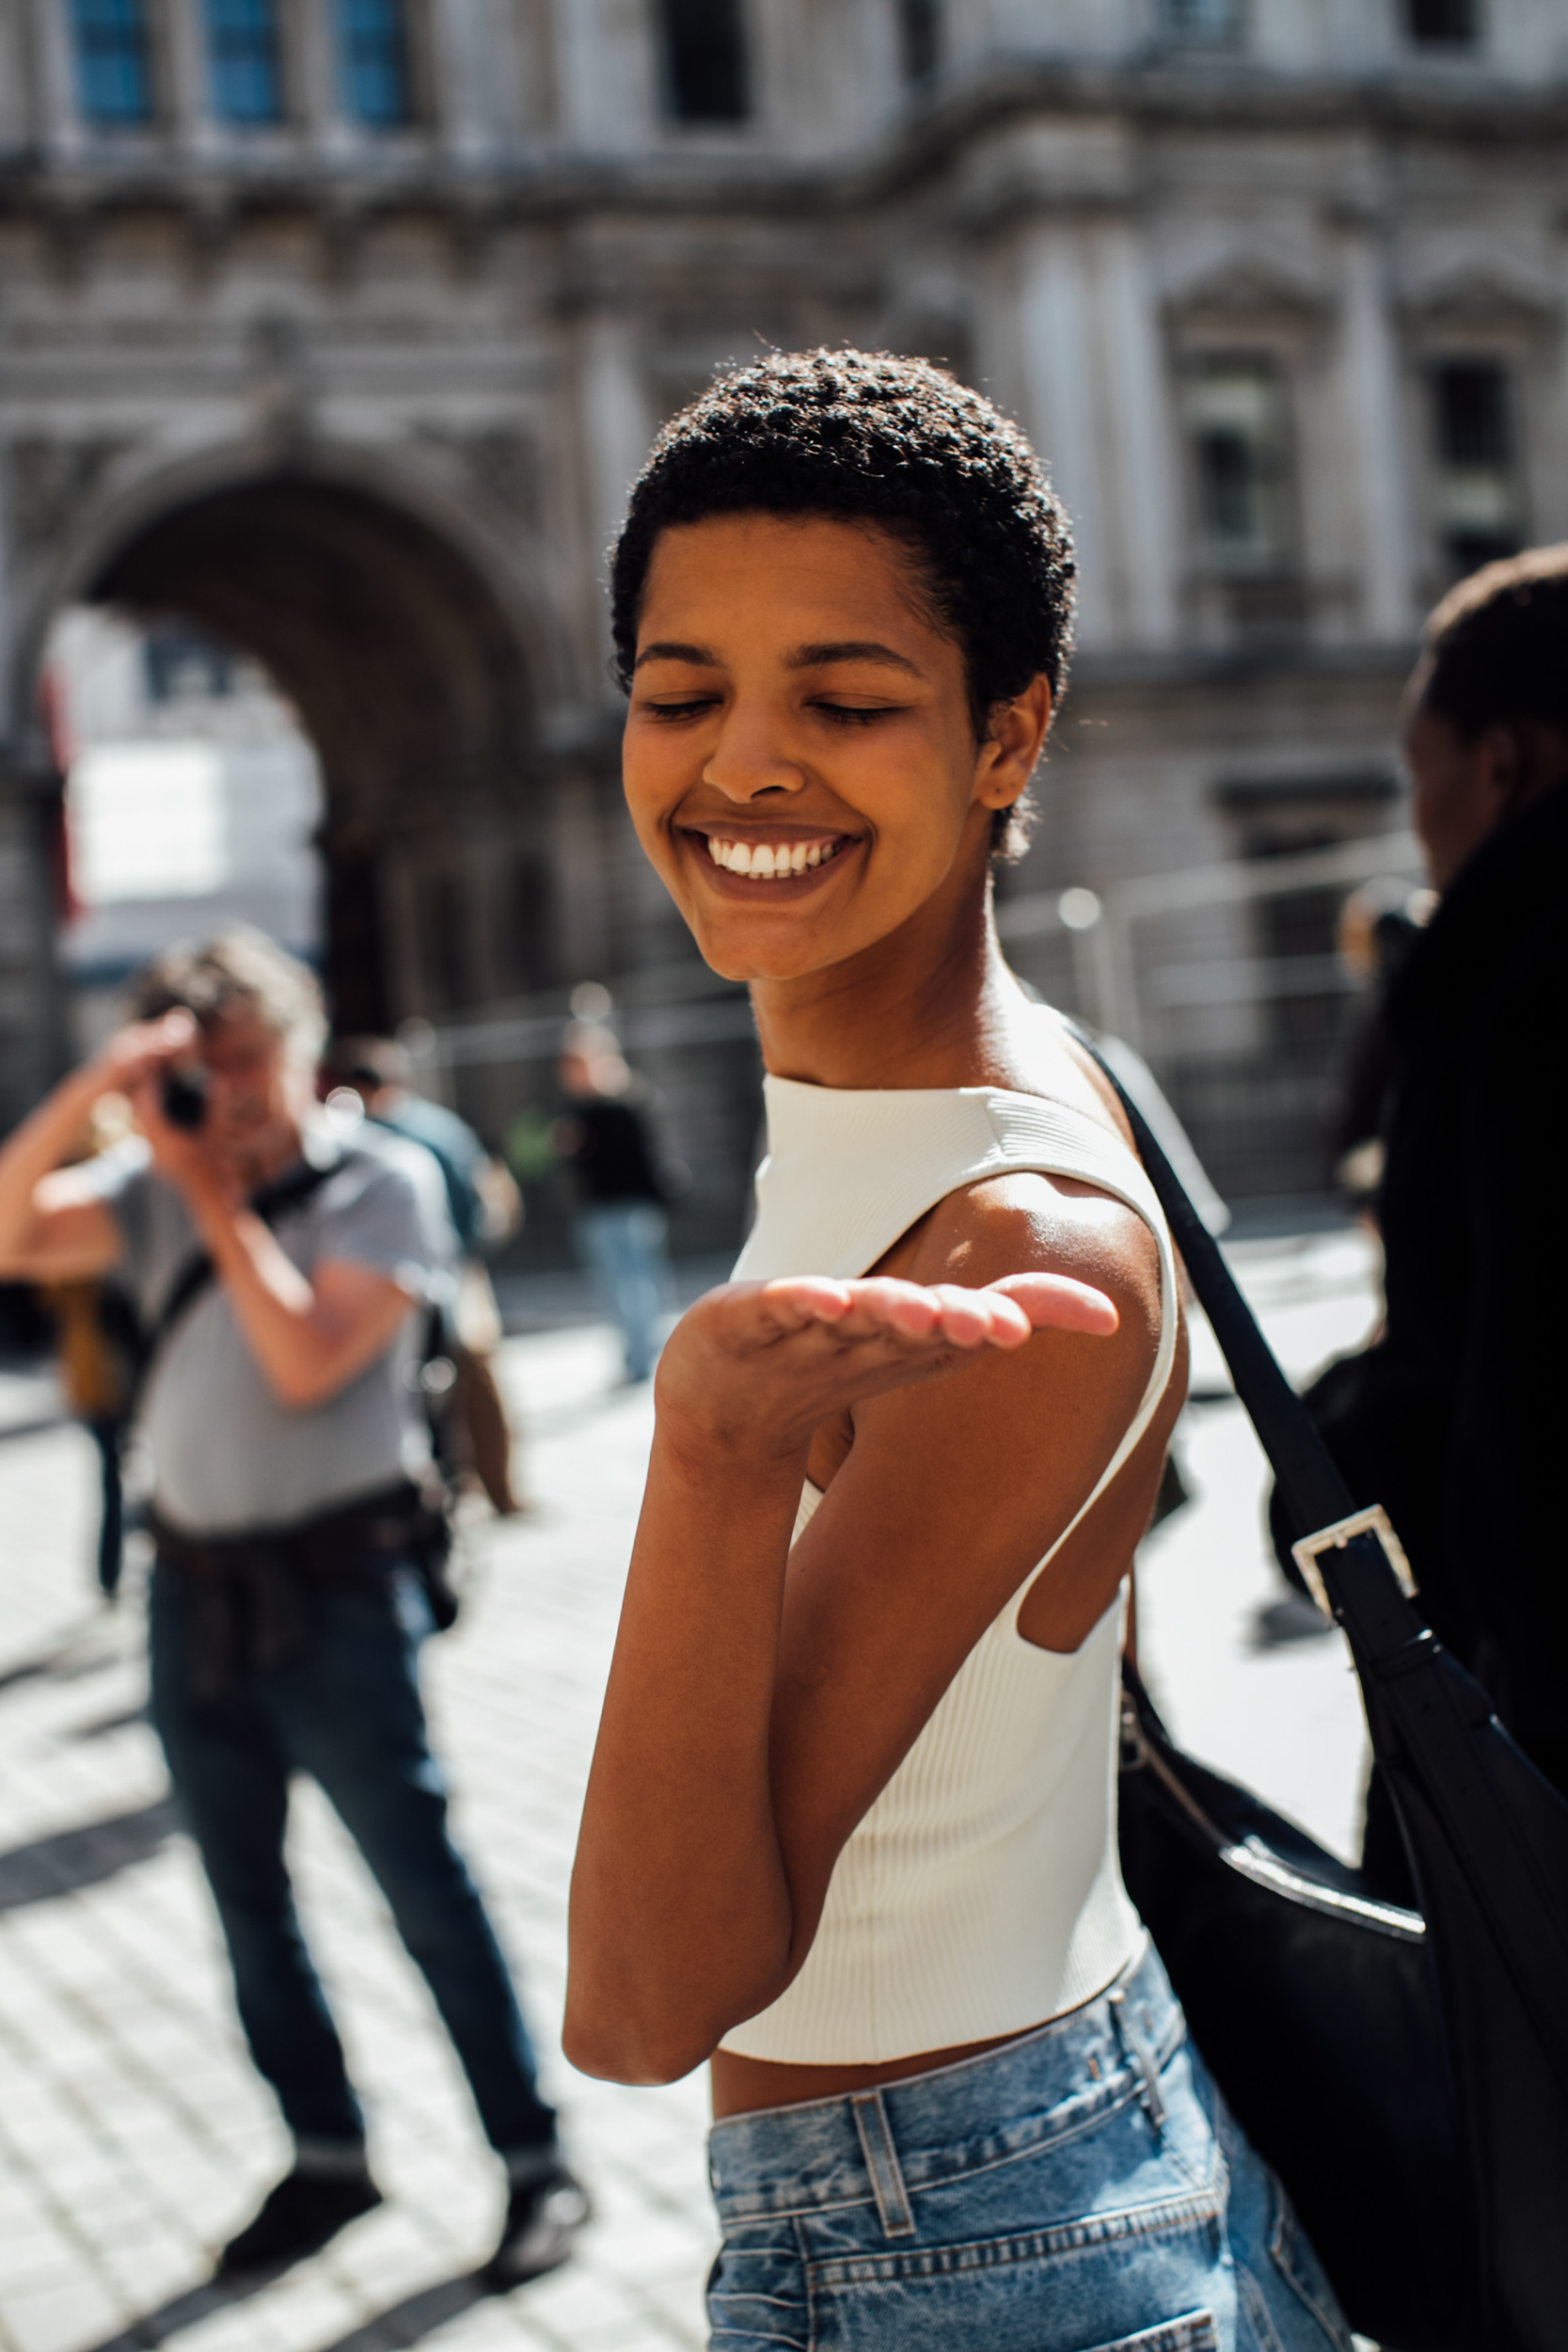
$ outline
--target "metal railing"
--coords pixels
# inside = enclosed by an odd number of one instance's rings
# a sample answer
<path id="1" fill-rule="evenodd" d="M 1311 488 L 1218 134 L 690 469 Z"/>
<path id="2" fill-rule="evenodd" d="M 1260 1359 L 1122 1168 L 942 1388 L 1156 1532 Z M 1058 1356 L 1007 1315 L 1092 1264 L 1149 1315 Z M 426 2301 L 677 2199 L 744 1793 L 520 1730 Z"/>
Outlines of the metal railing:
<path id="1" fill-rule="evenodd" d="M 1082 887 L 1001 898 L 997 930 L 1022 977 L 1095 1027 L 1123 1039 L 1148 1060 L 1227 1196 L 1321 1192 L 1328 1183 L 1323 1135 L 1342 1075 L 1359 1003 L 1358 985 L 1334 950 L 1331 921 L 1338 896 L 1377 877 L 1417 881 L 1421 856 L 1414 835 L 1402 832 L 1306 851 L 1129 879 L 1097 893 Z M 620 1041 L 634 1055 L 742 1041 L 754 1034 L 748 997 L 693 959 L 607 979 Z M 530 1065 L 554 1058 L 570 1009 L 564 990 L 475 1018 L 409 1025 L 404 1033 L 425 1090 L 450 1103 L 459 1091 L 459 1073 L 483 1065 Z"/>

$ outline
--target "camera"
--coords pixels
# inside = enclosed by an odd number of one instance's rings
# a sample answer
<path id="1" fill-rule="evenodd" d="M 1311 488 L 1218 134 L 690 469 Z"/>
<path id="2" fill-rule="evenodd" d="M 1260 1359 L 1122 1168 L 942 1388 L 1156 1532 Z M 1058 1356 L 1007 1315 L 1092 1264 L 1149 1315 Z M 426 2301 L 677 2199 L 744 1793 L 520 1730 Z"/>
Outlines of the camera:
<path id="1" fill-rule="evenodd" d="M 161 1104 L 163 1115 L 169 1124 L 189 1133 L 198 1132 L 204 1123 L 208 1104 L 208 1084 L 206 1071 L 199 1066 L 166 1070 L 162 1083 Z"/>

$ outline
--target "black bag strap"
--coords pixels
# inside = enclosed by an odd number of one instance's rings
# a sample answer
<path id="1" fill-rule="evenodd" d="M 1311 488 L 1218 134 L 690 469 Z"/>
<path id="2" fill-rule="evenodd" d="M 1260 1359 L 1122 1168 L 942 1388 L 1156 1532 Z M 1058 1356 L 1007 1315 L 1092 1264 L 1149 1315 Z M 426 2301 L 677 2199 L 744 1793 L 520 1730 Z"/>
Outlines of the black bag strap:
<path id="1" fill-rule="evenodd" d="M 1138 1106 L 1092 1041 L 1075 1024 L 1066 1023 L 1069 1031 L 1115 1089 L 1197 1298 L 1208 1315 L 1242 1403 L 1270 1460 L 1297 1535 L 1305 1537 L 1349 1518 L 1358 1507 L 1299 1398 L 1279 1367 L 1212 1235 L 1203 1223 Z M 1371 1664 L 1393 1660 L 1427 1630 L 1379 1543 L 1361 1542 L 1319 1555 L 1318 1567 L 1337 1613 L 1354 1645 Z"/>
<path id="2" fill-rule="evenodd" d="M 156 1357 L 188 1310 L 211 1284 L 215 1275 L 214 1263 L 206 1249 L 197 1248 L 182 1261 L 152 1323 L 145 1330 L 136 1389 L 143 1387 Z M 247 1201 L 248 1209 L 272 1230 L 286 1212 L 305 1202 L 355 1157 L 365 1156 L 346 1151 L 325 1165 L 304 1164 L 260 1188 Z"/>

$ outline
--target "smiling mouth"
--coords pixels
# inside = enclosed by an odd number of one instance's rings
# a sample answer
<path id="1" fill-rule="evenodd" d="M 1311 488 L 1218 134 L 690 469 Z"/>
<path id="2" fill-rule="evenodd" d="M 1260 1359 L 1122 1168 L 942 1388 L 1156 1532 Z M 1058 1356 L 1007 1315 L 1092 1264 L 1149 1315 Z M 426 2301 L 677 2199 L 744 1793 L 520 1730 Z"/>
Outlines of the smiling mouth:
<path id="1" fill-rule="evenodd" d="M 812 841 L 779 842 L 727 840 L 710 834 L 705 836 L 711 863 L 731 873 L 767 881 L 789 879 L 830 864 L 846 844 L 847 835 L 825 836 Z"/>

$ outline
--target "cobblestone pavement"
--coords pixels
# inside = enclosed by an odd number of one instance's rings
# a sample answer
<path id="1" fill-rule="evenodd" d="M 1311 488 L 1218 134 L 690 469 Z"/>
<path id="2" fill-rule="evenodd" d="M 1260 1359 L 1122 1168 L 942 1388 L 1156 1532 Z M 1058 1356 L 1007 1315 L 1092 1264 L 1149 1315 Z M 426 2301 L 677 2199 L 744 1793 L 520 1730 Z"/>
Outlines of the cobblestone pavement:
<path id="1" fill-rule="evenodd" d="M 291 1844 L 308 1924 L 372 2112 L 374 2157 L 388 2202 L 289 2276 L 243 2297 L 207 2284 L 214 2251 L 283 2165 L 286 2143 L 241 2048 L 203 1883 L 167 1805 L 162 1764 L 145 1719 L 139 1598 L 106 1613 L 90 1597 L 92 1455 L 80 1432 L 57 1422 L 48 1381 L 0 1375 L 0 2344 L 5 2352 L 119 2352 L 171 2342 L 182 2352 L 369 2352 L 432 2340 L 454 2352 L 521 2346 L 633 2352 L 702 2344 L 701 2286 L 714 2241 L 705 2191 L 703 2080 L 630 2091 L 575 2076 L 559 2057 L 567 1869 L 651 1428 L 647 1392 L 616 1390 L 610 1337 L 589 1327 L 510 1342 L 506 1372 L 531 1432 L 526 1474 L 539 1508 L 525 1521 L 485 1531 L 464 1619 L 427 1653 L 432 1716 L 455 1788 L 457 1825 L 522 1974 L 528 2010 L 596 2209 L 577 2260 L 555 2276 L 492 2298 L 472 2279 L 499 2220 L 500 2191 L 447 2043 L 354 1851 L 312 1788 L 300 1789 Z M 1211 1351 L 1198 1347 L 1196 1385 L 1214 1398 L 1189 1410 L 1180 1442 L 1194 1502 L 1148 1545 L 1139 1585 L 1147 1661 L 1182 1737 L 1257 1783 L 1342 1848 L 1353 1838 L 1361 1761 L 1359 1717 L 1338 1636 L 1313 1633 L 1265 1566 L 1257 1524 L 1262 1469 Z M 1359 1336 L 1370 1308 L 1365 1248 L 1346 1237 L 1242 1252 L 1248 1279 L 1296 1371 Z"/>

